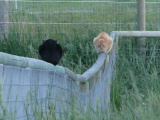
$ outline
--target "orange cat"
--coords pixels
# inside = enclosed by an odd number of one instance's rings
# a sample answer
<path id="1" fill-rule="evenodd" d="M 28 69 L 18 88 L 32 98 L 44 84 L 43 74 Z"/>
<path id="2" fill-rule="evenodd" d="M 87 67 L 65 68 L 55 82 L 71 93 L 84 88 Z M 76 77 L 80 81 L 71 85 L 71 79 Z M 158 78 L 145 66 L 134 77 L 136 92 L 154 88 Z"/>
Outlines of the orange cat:
<path id="1" fill-rule="evenodd" d="M 98 54 L 104 52 L 105 53 L 110 51 L 112 47 L 113 43 L 113 41 L 111 37 L 106 33 L 105 32 L 101 32 L 95 39 L 94 37 L 93 43 L 95 47 L 95 49 L 96 49 Z"/>

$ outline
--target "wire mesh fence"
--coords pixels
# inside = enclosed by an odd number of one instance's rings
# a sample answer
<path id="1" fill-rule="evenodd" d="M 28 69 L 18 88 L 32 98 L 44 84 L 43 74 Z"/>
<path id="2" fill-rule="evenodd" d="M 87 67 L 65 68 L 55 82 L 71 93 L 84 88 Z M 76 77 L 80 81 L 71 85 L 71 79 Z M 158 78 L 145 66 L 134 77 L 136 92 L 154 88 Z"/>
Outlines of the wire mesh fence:
<path id="1" fill-rule="evenodd" d="M 9 119 L 15 119 L 19 120 L 30 119 L 36 119 L 38 113 L 43 114 L 42 116 L 49 117 L 49 112 L 54 112 L 56 117 L 65 120 L 65 114 L 69 114 L 72 109 L 71 106 L 76 105 L 74 106 L 84 112 L 87 106 L 91 105 L 94 110 L 104 110 L 108 107 L 110 99 L 110 86 L 112 77 L 114 73 L 115 55 L 115 48 L 108 64 L 104 72 L 93 88 L 89 91 L 83 94 L 76 85 L 73 80 L 72 80 L 67 76 L 63 74 L 54 71 L 42 70 L 27 69 L 4 65 L 0 65 L 0 76 L 2 89 L 1 90 L 2 101 L 1 110 L 2 114 L 2 118 Z M 73 103 L 72 99 L 77 102 Z"/>
<path id="2" fill-rule="evenodd" d="M 155 38 L 149 37 L 151 38 L 145 38 L 145 44 L 146 42 L 145 48 L 142 49 L 146 52 L 145 53 L 144 58 L 147 60 L 149 60 L 151 63 L 151 61 L 153 62 L 154 60 L 155 66 L 158 69 L 160 67 L 159 64 L 160 60 L 159 62 L 160 54 L 159 55 L 160 51 L 160 38 Z M 122 55 L 134 56 L 134 54 L 138 54 L 138 53 L 140 50 L 137 44 L 137 39 L 135 38 L 129 38 L 129 40 L 127 39 L 125 39 L 126 43 L 122 42 L 119 43 L 122 45 L 120 52 L 121 51 L 122 53 L 119 55 L 121 56 L 123 52 L 124 54 Z M 124 44 L 128 44 L 129 45 L 128 47 Z M 148 64 L 148 63 L 146 60 L 146 64 Z M 125 49 L 125 52 L 124 51 Z"/>
<path id="3" fill-rule="evenodd" d="M 59 38 L 63 38 L 67 39 L 66 36 L 71 34 L 74 38 L 73 32 L 75 29 L 80 32 L 81 32 L 87 29 L 96 29 L 100 31 L 104 31 L 109 32 L 113 31 L 130 30 L 137 30 L 137 2 L 134 0 L 130 1 L 124 0 L 100 0 L 96 1 L 96 0 L 91 1 L 83 0 L 66 0 L 62 1 L 50 0 L 46 1 L 38 0 L 40 1 L 28 0 L 8 0 L 8 13 L 9 19 L 7 23 L 9 27 L 9 33 L 14 36 L 20 35 L 24 37 L 18 39 L 26 39 L 24 40 L 30 39 L 35 40 L 41 38 L 55 37 Z M 152 1 L 146 0 L 146 30 L 160 30 L 159 22 L 160 24 L 160 2 L 157 0 Z M 0 21 L 1 23 L 7 21 Z"/>
<path id="4" fill-rule="evenodd" d="M 127 86 L 126 90 L 127 89 L 131 90 L 133 88 L 132 83 L 134 81 L 139 89 L 139 92 L 142 93 L 146 90 L 152 88 L 153 88 L 154 91 L 155 86 L 152 84 L 156 81 L 153 81 L 157 78 L 154 78 L 156 75 L 159 79 L 160 75 L 160 51 L 160 38 L 151 37 L 145 38 L 145 47 L 142 49 L 139 48 L 137 44 L 137 37 L 124 37 L 119 40 L 119 48 L 118 50 L 116 68 L 117 72 L 117 79 L 121 84 L 122 82 L 122 86 Z M 140 54 L 139 51 L 143 51 L 143 54 Z M 159 83 L 157 83 L 157 86 L 159 86 Z M 153 79 L 152 81 L 151 79 L 152 77 Z M 149 85 L 146 84 L 148 83 Z"/>

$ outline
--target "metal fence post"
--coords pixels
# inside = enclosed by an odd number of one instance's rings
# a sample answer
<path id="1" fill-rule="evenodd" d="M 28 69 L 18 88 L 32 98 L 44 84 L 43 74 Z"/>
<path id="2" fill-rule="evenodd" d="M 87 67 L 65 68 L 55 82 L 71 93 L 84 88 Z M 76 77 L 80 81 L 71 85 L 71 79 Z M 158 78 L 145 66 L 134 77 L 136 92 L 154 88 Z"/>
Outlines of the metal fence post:
<path id="1" fill-rule="evenodd" d="M 7 25 L 8 19 L 8 0 L 4 0 L 0 1 L 0 12 L 1 10 L 0 15 L 0 39 L 4 40 L 5 36 L 7 39 L 8 35 L 8 23 Z"/>
<path id="2" fill-rule="evenodd" d="M 137 0 L 137 18 L 138 22 L 137 20 L 138 26 L 138 31 L 145 31 L 146 27 L 146 21 L 145 6 L 145 0 Z M 137 42 L 140 56 L 141 55 L 145 55 L 145 38 L 144 37 L 141 37 L 137 38 Z"/>

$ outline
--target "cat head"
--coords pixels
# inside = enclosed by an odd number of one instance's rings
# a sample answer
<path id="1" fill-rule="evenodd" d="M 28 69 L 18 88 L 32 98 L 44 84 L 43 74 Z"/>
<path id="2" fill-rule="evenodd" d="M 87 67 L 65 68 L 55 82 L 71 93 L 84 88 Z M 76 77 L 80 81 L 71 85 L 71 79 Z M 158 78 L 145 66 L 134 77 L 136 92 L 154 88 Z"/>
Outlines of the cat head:
<path id="1" fill-rule="evenodd" d="M 45 47 L 49 48 L 53 48 L 57 46 L 57 40 L 49 39 L 47 40 L 43 40 L 42 42 Z"/>
<path id="2" fill-rule="evenodd" d="M 105 53 L 110 51 L 112 47 L 113 41 L 107 33 L 103 32 L 101 33 L 95 38 L 94 38 L 93 42 L 98 54 L 104 52 Z"/>
<path id="3" fill-rule="evenodd" d="M 45 42 L 50 43 L 57 43 L 57 40 L 49 39 L 47 40 L 42 40 L 43 45 Z"/>

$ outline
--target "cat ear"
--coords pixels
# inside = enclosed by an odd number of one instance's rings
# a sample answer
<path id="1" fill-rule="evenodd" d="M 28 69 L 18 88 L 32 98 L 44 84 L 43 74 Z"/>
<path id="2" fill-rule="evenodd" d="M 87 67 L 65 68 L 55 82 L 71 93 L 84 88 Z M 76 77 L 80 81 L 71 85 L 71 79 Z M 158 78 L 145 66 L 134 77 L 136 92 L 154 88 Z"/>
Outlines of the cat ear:
<path id="1" fill-rule="evenodd" d="M 54 41 L 57 43 L 57 40 Z"/>

